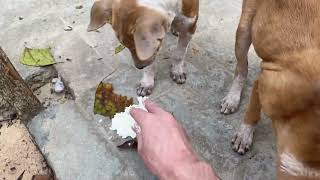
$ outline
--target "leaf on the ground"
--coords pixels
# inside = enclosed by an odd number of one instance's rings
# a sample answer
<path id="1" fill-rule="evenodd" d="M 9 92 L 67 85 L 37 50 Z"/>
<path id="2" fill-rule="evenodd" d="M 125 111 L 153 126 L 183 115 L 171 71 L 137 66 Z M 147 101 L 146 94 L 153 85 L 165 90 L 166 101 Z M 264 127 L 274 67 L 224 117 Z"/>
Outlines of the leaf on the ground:
<path id="1" fill-rule="evenodd" d="M 25 47 L 24 51 L 21 58 L 21 63 L 25 65 L 32 66 L 40 67 L 41 66 L 46 66 L 51 65 L 55 63 L 54 59 L 50 51 L 50 48 L 42 49 L 33 49 Z"/>
<path id="2" fill-rule="evenodd" d="M 32 180 L 53 180 L 54 179 L 53 176 L 49 175 L 33 175 L 32 178 Z"/>
<path id="3" fill-rule="evenodd" d="M 120 150 L 124 149 L 122 150 L 129 149 L 137 149 L 138 145 L 137 139 L 135 138 L 130 140 L 129 140 L 118 146 L 117 146 Z"/>
<path id="4" fill-rule="evenodd" d="M 23 176 L 25 172 L 25 170 L 24 170 L 17 179 L 18 180 L 22 180 Z"/>
<path id="5" fill-rule="evenodd" d="M 113 90 L 112 84 L 108 83 L 105 83 L 101 82 L 96 90 L 95 100 L 94 107 L 94 112 L 95 114 L 99 114 L 110 118 L 113 118 L 116 113 L 120 112 L 124 112 L 125 108 L 133 104 L 133 98 L 129 98 L 126 96 L 119 95 L 114 93 Z"/>
<path id="6" fill-rule="evenodd" d="M 121 44 L 119 45 L 115 48 L 115 54 L 117 54 L 124 50 L 125 48 L 125 46 Z"/>

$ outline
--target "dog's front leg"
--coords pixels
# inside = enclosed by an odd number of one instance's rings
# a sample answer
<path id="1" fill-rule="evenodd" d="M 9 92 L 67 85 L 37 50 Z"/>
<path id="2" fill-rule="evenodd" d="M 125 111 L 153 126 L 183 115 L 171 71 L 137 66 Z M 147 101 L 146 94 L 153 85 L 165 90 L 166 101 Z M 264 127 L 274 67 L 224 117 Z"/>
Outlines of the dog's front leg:
<path id="1" fill-rule="evenodd" d="M 261 111 L 261 105 L 259 95 L 258 80 L 256 80 L 253 87 L 250 99 L 249 105 L 246 112 L 245 116 L 238 131 L 235 136 L 232 140 L 233 147 L 232 147 L 234 151 L 242 155 L 246 153 L 249 149 L 252 143 L 254 130 L 256 124 L 257 124 L 261 117 L 260 115 Z"/>
<path id="2" fill-rule="evenodd" d="M 174 53 L 172 62 L 170 75 L 173 80 L 174 81 L 179 84 L 182 84 L 186 82 L 186 74 L 184 70 L 185 63 L 184 60 L 187 49 L 189 43 L 192 38 L 192 34 L 186 33 L 182 33 L 181 35 L 180 33 L 179 40 L 177 49 Z"/>
<path id="3" fill-rule="evenodd" d="M 184 84 L 186 81 L 186 74 L 184 68 L 185 64 L 184 60 L 187 49 L 189 43 L 192 38 L 192 34 L 190 33 L 181 33 L 180 31 L 179 38 L 178 46 L 177 48 L 173 55 L 173 56 L 170 75 L 173 80 L 174 81 L 178 84 Z"/>
<path id="4" fill-rule="evenodd" d="M 246 80 L 248 72 L 248 58 L 247 56 L 249 48 L 252 42 L 251 35 L 252 23 L 255 12 L 256 0 L 243 0 L 243 8 L 241 17 L 240 22 L 238 26 L 236 37 L 235 51 L 237 62 L 235 73 L 235 77 L 233 81 L 232 85 L 226 97 L 222 100 L 221 109 L 221 113 L 225 114 L 234 113 L 238 107 L 240 102 L 240 99 L 245 80 Z"/>
<path id="5" fill-rule="evenodd" d="M 156 73 L 156 62 L 153 62 L 152 64 L 148 66 L 143 69 L 143 76 L 137 88 L 137 95 L 140 96 L 147 96 L 151 94 L 154 88 L 154 85 Z"/>
<path id="6" fill-rule="evenodd" d="M 190 41 L 196 29 L 196 24 L 198 19 L 197 16 L 190 18 L 183 16 L 179 16 L 174 19 L 174 20 L 172 24 L 172 27 L 179 35 L 178 45 L 172 56 L 172 63 L 170 75 L 173 80 L 174 81 L 179 84 L 182 84 L 186 82 L 187 77 L 184 69 L 185 63 L 184 61 L 186 52 Z"/>

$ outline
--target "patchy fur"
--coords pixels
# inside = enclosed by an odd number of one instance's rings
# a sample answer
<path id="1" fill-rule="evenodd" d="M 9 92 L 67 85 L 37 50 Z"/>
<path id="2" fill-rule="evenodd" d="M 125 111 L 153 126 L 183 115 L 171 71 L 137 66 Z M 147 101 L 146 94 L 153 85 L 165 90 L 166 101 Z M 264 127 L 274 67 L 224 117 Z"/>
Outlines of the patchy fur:
<path id="1" fill-rule="evenodd" d="M 156 60 L 156 56 L 161 46 L 166 33 L 168 33 L 171 29 L 179 34 L 179 42 L 177 48 L 174 52 L 171 74 L 172 79 L 179 84 L 186 82 L 186 74 L 184 71 L 184 57 L 190 41 L 195 31 L 199 12 L 199 0 L 111 0 L 98 0 L 93 4 L 91 15 L 91 21 L 88 30 L 91 31 L 101 27 L 107 22 L 107 19 L 112 19 L 111 23 L 116 35 L 120 42 L 130 50 L 134 64 L 138 69 L 142 69 L 150 65 Z M 151 82 L 150 78 L 155 76 L 145 74 L 137 90 L 138 95 L 143 96 L 149 95 L 152 91 L 154 85 L 149 85 L 152 83 L 146 83 L 146 79 Z M 154 68 L 154 75 L 156 70 Z"/>

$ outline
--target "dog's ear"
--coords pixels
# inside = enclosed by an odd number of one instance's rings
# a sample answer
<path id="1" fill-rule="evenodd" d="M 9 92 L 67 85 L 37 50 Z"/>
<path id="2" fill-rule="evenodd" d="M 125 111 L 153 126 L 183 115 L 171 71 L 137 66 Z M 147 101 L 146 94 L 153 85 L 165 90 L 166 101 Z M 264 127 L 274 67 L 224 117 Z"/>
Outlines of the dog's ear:
<path id="1" fill-rule="evenodd" d="M 96 30 L 103 26 L 109 21 L 112 19 L 112 8 L 113 0 L 98 0 L 96 1 L 95 1 L 91 9 L 91 12 L 90 23 L 87 30 L 88 32 Z"/>
<path id="2" fill-rule="evenodd" d="M 137 26 L 134 32 L 134 39 L 136 51 L 138 58 L 142 61 L 147 60 L 153 56 L 159 49 L 161 44 L 162 39 L 165 37 L 166 32 L 165 28 L 162 23 L 157 22 L 159 23 L 143 23 Z"/>

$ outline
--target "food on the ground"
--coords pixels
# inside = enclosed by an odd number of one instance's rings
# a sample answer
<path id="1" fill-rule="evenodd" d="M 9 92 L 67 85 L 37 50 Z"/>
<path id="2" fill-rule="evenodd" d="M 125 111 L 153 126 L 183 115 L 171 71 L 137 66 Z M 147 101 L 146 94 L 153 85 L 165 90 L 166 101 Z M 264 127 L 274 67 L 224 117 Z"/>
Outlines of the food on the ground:
<path id="1" fill-rule="evenodd" d="M 136 105 L 132 105 L 128 107 L 126 107 L 124 112 L 117 113 L 112 120 L 112 125 L 110 129 L 112 130 L 116 130 L 118 135 L 124 139 L 129 137 L 134 138 L 136 138 L 136 134 L 133 130 L 133 127 L 135 127 L 139 128 L 135 121 L 130 114 L 130 110 L 133 108 L 138 108 L 142 109 L 146 111 L 144 104 L 144 102 L 146 99 L 146 97 L 138 97 L 138 102 L 140 103 Z"/>

